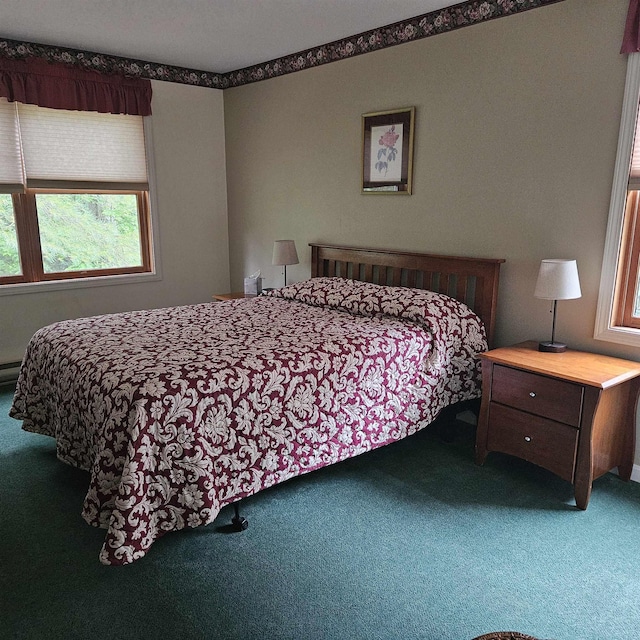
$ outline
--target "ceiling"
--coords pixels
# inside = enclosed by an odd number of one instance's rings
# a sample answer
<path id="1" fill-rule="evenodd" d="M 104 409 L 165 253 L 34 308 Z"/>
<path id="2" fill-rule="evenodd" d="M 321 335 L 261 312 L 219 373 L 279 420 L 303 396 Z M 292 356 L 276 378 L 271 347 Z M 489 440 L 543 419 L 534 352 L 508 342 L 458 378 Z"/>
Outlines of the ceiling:
<path id="1" fill-rule="evenodd" d="M 450 0 L 94 0 L 0 0 L 0 38 L 73 48 L 163 64 L 219 73 L 237 70 L 434 11 L 457 3 Z"/>

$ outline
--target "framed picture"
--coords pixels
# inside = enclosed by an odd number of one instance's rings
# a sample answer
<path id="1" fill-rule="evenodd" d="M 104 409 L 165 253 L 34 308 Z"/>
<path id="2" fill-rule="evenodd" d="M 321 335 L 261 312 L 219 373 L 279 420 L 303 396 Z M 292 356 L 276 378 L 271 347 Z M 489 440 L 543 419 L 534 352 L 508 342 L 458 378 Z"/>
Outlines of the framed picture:
<path id="1" fill-rule="evenodd" d="M 363 143 L 362 160 L 362 193 L 387 194 L 411 194 L 415 106 L 405 109 L 362 114 L 362 139 Z"/>

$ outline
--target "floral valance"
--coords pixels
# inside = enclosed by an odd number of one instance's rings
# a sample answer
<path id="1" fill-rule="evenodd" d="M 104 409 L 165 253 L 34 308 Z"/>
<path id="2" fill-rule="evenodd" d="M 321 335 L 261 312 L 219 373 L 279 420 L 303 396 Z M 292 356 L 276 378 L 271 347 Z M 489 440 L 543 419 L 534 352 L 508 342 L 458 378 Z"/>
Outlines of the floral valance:
<path id="1" fill-rule="evenodd" d="M 634 53 L 640 51 L 640 0 L 630 0 L 622 46 L 621 53 Z"/>
<path id="2" fill-rule="evenodd" d="M 75 68 L 34 58 L 20 60 L 0 58 L 0 97 L 5 97 L 11 102 L 18 102 L 50 108 L 145 116 L 151 114 L 151 84 L 149 80 L 118 75 L 104 75 L 95 71 Z"/>

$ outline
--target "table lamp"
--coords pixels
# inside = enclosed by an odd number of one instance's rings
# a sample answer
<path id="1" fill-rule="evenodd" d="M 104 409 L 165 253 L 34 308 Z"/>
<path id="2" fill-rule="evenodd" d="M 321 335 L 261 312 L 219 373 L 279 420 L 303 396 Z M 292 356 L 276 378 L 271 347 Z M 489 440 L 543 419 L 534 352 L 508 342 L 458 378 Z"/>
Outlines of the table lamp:
<path id="1" fill-rule="evenodd" d="M 553 300 L 553 317 L 551 342 L 540 342 L 538 346 L 539 351 L 545 352 L 560 353 L 566 351 L 566 344 L 555 341 L 555 331 L 557 307 L 557 300 L 575 299 L 581 297 L 581 291 L 576 260 L 556 259 L 543 259 L 541 263 L 534 294 L 537 298 Z"/>
<path id="2" fill-rule="evenodd" d="M 275 265 L 284 267 L 284 284 L 287 285 L 286 270 L 287 265 L 299 264 L 299 261 L 294 241 L 292 240 L 275 240 L 273 250 L 272 264 Z"/>

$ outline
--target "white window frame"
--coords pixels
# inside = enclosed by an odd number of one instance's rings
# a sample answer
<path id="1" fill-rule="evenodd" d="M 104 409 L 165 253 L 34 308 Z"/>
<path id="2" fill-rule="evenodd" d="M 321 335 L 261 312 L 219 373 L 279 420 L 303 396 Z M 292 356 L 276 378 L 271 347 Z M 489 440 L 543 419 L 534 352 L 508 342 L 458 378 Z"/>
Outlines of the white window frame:
<path id="1" fill-rule="evenodd" d="M 153 270 L 147 273 L 129 274 L 90 277 L 11 284 L 0 285 L 0 297 L 10 295 L 34 293 L 46 291 L 88 288 L 99 286 L 110 286 L 162 280 L 161 267 L 158 210 L 156 194 L 156 179 L 153 148 L 152 116 L 144 116 L 143 120 L 149 187 L 149 200 L 151 231 L 152 264 Z"/>
<path id="2" fill-rule="evenodd" d="M 613 324 L 613 316 L 617 271 L 621 244 L 632 150 L 640 97 L 640 53 L 633 53 L 628 56 L 626 81 L 614 175 L 602 267 L 594 334 L 595 339 L 607 341 L 636 347 L 640 347 L 640 330 L 628 327 L 617 326 Z"/>

